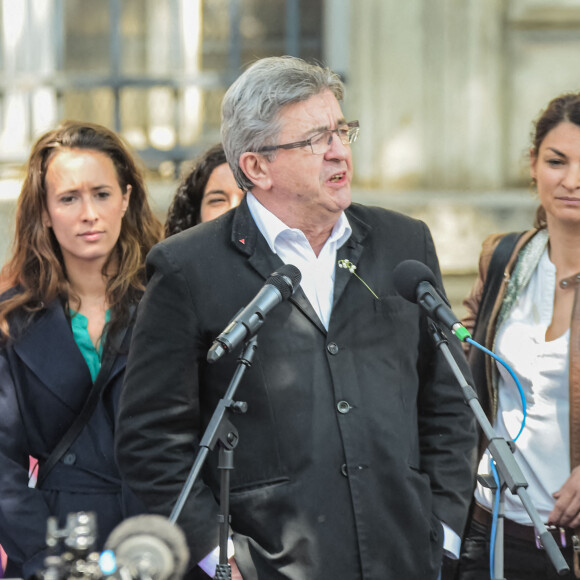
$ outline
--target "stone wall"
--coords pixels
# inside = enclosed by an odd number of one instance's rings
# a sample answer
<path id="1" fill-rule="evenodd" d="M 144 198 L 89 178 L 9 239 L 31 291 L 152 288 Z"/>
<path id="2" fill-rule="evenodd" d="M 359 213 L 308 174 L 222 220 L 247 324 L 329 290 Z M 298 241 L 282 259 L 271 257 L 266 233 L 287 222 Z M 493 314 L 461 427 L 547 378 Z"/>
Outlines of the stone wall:
<path id="1" fill-rule="evenodd" d="M 502 190 L 526 186 L 529 181 L 527 155 L 532 122 L 550 99 L 562 92 L 580 90 L 580 80 L 577 73 L 577 56 L 580 50 L 580 2 L 575 0 L 362 0 L 349 2 L 328 0 L 327 5 L 343 10 L 342 18 L 334 14 L 334 21 L 349 19 L 349 51 L 340 48 L 344 42 L 344 31 L 329 35 L 326 48 L 329 64 L 344 74 L 347 85 L 345 108 L 349 118 L 358 118 L 361 123 L 361 134 L 353 152 L 360 184 L 370 187 L 433 190 Z"/>

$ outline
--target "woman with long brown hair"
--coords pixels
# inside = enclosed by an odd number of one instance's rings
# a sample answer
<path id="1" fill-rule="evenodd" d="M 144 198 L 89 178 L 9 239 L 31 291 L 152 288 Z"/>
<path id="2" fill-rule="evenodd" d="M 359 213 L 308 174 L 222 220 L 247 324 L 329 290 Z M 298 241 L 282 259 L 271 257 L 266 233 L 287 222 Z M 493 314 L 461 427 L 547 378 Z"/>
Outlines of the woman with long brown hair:
<path id="1" fill-rule="evenodd" d="M 98 535 L 97 550 L 117 522 L 143 509 L 124 486 L 117 471 L 113 451 L 114 419 L 125 366 L 135 308 L 144 290 L 144 261 L 148 250 L 161 238 L 161 226 L 149 207 L 143 177 L 126 145 L 111 130 L 89 123 L 67 122 L 40 137 L 32 148 L 17 208 L 15 236 L 11 255 L 0 275 L 0 404 L 0 541 L 8 555 L 7 575 L 29 577 L 44 567 L 47 517 L 56 516 L 61 527 L 68 513 L 95 511 Z M 29 455 L 38 460 L 37 488 L 29 487 Z"/>

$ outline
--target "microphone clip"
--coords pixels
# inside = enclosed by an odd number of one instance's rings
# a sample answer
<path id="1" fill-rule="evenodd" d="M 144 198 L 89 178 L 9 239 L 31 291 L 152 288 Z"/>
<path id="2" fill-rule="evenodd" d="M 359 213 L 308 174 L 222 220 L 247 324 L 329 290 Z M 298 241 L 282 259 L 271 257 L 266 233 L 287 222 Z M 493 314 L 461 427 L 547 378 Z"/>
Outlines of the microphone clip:
<path id="1" fill-rule="evenodd" d="M 448 341 L 446 337 L 439 326 L 430 318 L 428 318 L 428 324 L 429 330 L 431 334 L 436 348 L 438 348 L 443 344 L 448 344 Z"/>

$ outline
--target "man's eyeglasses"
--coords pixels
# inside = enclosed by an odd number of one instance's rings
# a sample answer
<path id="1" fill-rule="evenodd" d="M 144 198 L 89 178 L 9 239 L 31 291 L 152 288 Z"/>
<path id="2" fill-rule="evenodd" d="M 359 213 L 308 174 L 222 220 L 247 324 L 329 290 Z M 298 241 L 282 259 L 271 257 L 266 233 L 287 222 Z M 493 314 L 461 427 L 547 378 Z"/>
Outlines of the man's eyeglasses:
<path id="1" fill-rule="evenodd" d="M 309 146 L 313 154 L 318 155 L 324 155 L 331 147 L 334 134 L 338 136 L 342 144 L 347 145 L 356 141 L 360 130 L 359 121 L 353 121 L 348 123 L 341 125 L 335 129 L 330 129 L 316 134 L 308 139 L 291 143 L 261 147 L 257 152 L 259 153 L 273 151 L 280 149 L 291 149 Z"/>

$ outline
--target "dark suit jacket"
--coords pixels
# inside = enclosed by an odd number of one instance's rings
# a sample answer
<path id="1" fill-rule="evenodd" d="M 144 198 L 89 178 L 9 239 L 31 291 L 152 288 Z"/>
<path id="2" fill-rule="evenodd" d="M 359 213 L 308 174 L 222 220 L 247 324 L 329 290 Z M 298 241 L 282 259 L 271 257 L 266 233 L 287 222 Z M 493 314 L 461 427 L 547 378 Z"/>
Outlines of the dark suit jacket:
<path id="1" fill-rule="evenodd" d="M 93 383 L 85 361 L 74 340 L 70 326 L 60 301 L 55 300 L 37 314 L 21 336 L 0 350 L 0 497 L 0 543 L 9 555 L 11 574 L 29 576 L 42 566 L 46 552 L 46 521 L 49 516 L 58 516 L 60 526 L 64 527 L 66 515 L 71 512 L 92 511 L 96 513 L 99 536 L 98 547 L 102 545 L 112 528 L 128 515 L 141 512 L 143 507 L 127 489 L 123 489 L 114 459 L 113 424 L 126 361 L 126 352 L 130 337 L 126 334 L 123 353 L 118 353 L 103 391 L 102 397 L 88 425 L 48 476 L 40 490 L 28 487 L 28 455 L 45 461 L 80 411 Z M 13 321 L 13 332 L 25 321 L 19 317 Z"/>
<path id="2" fill-rule="evenodd" d="M 248 402 L 248 413 L 232 418 L 239 431 L 232 482 L 231 508 L 236 558 L 244 579 L 326 579 L 427 580 L 435 578 L 440 564 L 443 534 L 440 519 L 461 534 L 472 490 L 470 459 L 476 441 L 471 413 L 443 358 L 436 353 L 419 308 L 396 295 L 392 277 L 393 268 L 404 259 L 422 260 L 440 276 L 432 240 L 424 224 L 389 211 L 354 204 L 346 211 L 353 233 L 336 258 L 347 258 L 358 266 L 357 272 L 380 297 L 379 301 L 348 270 L 336 268 L 334 305 L 327 333 L 301 289 L 270 312 L 258 335 L 258 353 L 238 389 L 237 399 Z M 117 447 L 119 465 L 129 484 L 153 511 L 169 515 L 192 465 L 200 436 L 234 372 L 237 358 L 232 353 L 211 366 L 204 361 L 211 343 L 241 307 L 247 304 L 281 263 L 258 230 L 244 201 L 235 211 L 157 244 L 148 257 L 149 284 L 138 313 L 120 408 Z M 215 450 L 180 516 L 195 563 L 218 544 L 216 513 L 219 488 Z M 464 372 L 469 373 L 456 339 L 450 338 L 450 346 Z"/>

